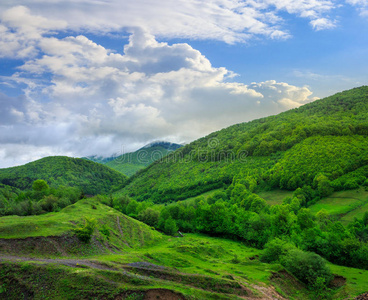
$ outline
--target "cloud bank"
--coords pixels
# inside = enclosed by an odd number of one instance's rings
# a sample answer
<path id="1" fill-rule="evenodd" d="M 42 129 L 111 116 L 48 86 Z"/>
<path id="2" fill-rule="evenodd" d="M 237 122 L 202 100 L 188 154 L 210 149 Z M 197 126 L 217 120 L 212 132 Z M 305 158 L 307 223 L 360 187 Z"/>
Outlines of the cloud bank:
<path id="1" fill-rule="evenodd" d="M 290 36 L 289 30 L 285 26 L 285 14 L 306 19 L 314 29 L 319 30 L 333 27 L 335 22 L 333 13 L 338 4 L 332 0 L 249 0 L 245 1 L 231 0 L 218 0 L 214 1 L 198 0 L 162 0 L 158 2 L 154 0 L 140 0 L 128 1 L 112 0 L 106 1 L 72 0 L 46 0 L 13 0 L 0 2 L 0 12 L 9 9 L 7 20 L 16 23 L 22 22 L 23 12 L 10 9 L 14 6 L 21 5 L 28 7 L 39 16 L 36 24 L 32 23 L 31 26 L 41 27 L 46 25 L 45 18 L 64 21 L 60 23 L 55 21 L 51 26 L 58 28 L 65 26 L 64 22 L 68 23 L 68 29 L 105 33 L 119 31 L 123 28 L 139 27 L 155 36 L 162 38 L 208 39 L 223 41 L 227 43 L 243 42 L 257 36 L 275 39 L 284 39 Z M 347 0 L 350 4 L 360 6 L 364 0 Z"/>
<path id="2" fill-rule="evenodd" d="M 310 89 L 273 81 L 261 82 L 247 85 L 233 81 L 234 74 L 225 68 L 214 68 L 206 57 L 186 43 L 169 44 L 157 41 L 154 36 L 141 28 L 131 28 L 129 43 L 125 45 L 123 53 L 117 53 L 93 42 L 83 35 L 59 38 L 51 32 L 65 28 L 65 23 L 34 15 L 27 8 L 20 6 L 6 11 L 2 16 L 1 44 L 4 50 L 3 57 L 22 58 L 24 62 L 13 75 L 2 78 L 8 85 L 23 86 L 24 95 L 12 98 L 0 93 L 1 114 L 0 123 L 1 163 L 2 167 L 31 160 L 46 155 L 61 154 L 74 155 L 107 154 L 117 152 L 122 145 L 126 151 L 155 139 L 164 139 L 176 142 L 187 142 L 229 125 L 277 113 L 313 100 Z"/>

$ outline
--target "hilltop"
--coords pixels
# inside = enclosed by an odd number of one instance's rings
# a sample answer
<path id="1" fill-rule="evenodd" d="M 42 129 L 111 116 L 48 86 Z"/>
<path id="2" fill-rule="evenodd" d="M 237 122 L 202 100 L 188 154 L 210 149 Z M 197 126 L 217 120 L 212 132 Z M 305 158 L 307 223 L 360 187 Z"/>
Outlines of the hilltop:
<path id="1" fill-rule="evenodd" d="M 119 188 L 126 182 L 126 177 L 122 174 L 103 165 L 82 159 L 59 156 L 46 157 L 36 161 L 20 166 L 8 168 L 0 169 L 0 183 L 23 190 L 31 189 L 34 181 L 38 179 L 44 179 L 51 187 L 68 186 L 80 188 L 86 194 L 103 194 Z"/>

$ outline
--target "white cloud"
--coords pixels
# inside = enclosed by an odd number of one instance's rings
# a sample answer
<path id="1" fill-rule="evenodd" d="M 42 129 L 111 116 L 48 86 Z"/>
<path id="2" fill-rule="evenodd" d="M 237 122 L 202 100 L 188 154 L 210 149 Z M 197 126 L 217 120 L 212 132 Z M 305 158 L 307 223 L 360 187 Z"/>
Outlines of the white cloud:
<path id="1" fill-rule="evenodd" d="M 360 11 L 360 15 L 364 17 L 368 17 L 368 1 L 366 0 L 347 0 L 345 1 L 353 6 L 354 6 Z"/>
<path id="2" fill-rule="evenodd" d="M 27 86 L 24 90 L 25 96 L 12 98 L 0 94 L 1 116 L 0 143 L 2 147 L 0 154 L 1 168 L 16 160 L 20 163 L 35 157 L 33 154 L 24 154 L 28 151 L 39 152 L 36 156 L 49 155 L 62 153 L 77 156 L 115 153 L 121 145 L 140 145 L 156 139 L 166 139 L 176 142 L 187 142 L 229 125 L 277 113 L 313 100 L 311 91 L 306 87 L 298 87 L 272 80 L 248 85 L 237 82 L 230 82 L 235 74 L 223 67 L 217 68 L 212 66 L 210 61 L 197 50 L 185 43 L 170 44 L 157 41 L 153 35 L 140 28 L 131 28 L 131 35 L 123 53 L 117 53 L 93 42 L 83 35 L 60 38 L 49 34 L 44 24 L 51 24 L 46 19 L 29 16 L 24 18 L 26 24 L 33 24 L 31 41 L 25 41 L 26 48 L 30 42 L 38 55 L 25 57 L 23 65 L 5 81 Z M 4 26 L 4 30 L 18 36 L 22 35 L 23 25 L 8 18 L 8 27 Z M 18 144 L 23 154 L 14 150 Z"/>
<path id="3" fill-rule="evenodd" d="M 311 24 L 314 29 L 318 31 L 322 30 L 331 29 L 336 27 L 336 22 L 325 18 L 320 18 L 311 21 Z"/>
<path id="4" fill-rule="evenodd" d="M 218 0 L 214 1 L 198 0 L 160 0 L 146 0 L 124 1 L 117 0 L 99 1 L 76 0 L 72 1 L 52 0 L 14 0 L 0 2 L 0 10 L 5 11 L 10 8 L 4 16 L 4 20 L 9 26 L 21 28 L 24 34 L 27 30 L 33 35 L 35 28 L 44 30 L 65 28 L 65 23 L 58 21 L 49 21 L 49 19 L 56 20 L 63 20 L 68 23 L 66 28 L 77 31 L 89 31 L 105 33 L 135 27 L 140 27 L 145 31 L 162 38 L 174 38 L 205 39 L 219 40 L 228 43 L 244 42 L 255 36 L 260 36 L 275 39 L 284 39 L 290 37 L 289 30 L 283 27 L 284 23 L 283 16 L 285 12 L 294 16 L 304 18 L 313 22 L 319 19 L 326 19 L 330 21 L 328 15 L 335 7 L 334 1 L 324 0 L 250 0 L 246 1 L 230 0 Z M 39 16 L 31 18 L 26 8 L 19 6 L 11 9 L 14 5 L 23 5 L 36 12 Z"/>
<path id="5" fill-rule="evenodd" d="M 24 58 L 34 56 L 37 54 L 37 43 L 44 33 L 48 33 L 53 30 L 58 30 L 66 28 L 67 24 L 65 21 L 58 21 L 50 20 L 41 16 L 35 16 L 31 14 L 29 9 L 23 6 L 16 6 L 4 11 L 0 16 L 1 17 L 0 32 L 0 57 Z"/>

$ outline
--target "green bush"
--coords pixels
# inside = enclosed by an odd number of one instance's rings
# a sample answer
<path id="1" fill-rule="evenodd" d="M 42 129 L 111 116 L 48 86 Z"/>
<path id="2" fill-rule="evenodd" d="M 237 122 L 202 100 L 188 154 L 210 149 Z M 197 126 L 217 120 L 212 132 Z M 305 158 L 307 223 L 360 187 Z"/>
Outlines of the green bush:
<path id="1" fill-rule="evenodd" d="M 109 228 L 105 223 L 99 230 L 101 234 L 103 234 L 108 240 L 110 236 L 110 232 L 111 228 Z"/>
<path id="2" fill-rule="evenodd" d="M 75 232 L 77 236 L 82 242 L 89 243 L 95 228 L 96 228 L 97 222 L 95 219 L 91 218 L 92 219 L 85 217 L 85 223 L 83 227 L 78 228 L 74 229 Z"/>
<path id="3" fill-rule="evenodd" d="M 261 261 L 264 262 L 269 263 L 276 262 L 280 261 L 281 257 L 285 256 L 291 249 L 295 249 L 295 246 L 289 243 L 278 238 L 276 238 L 266 244 L 263 252 L 260 258 Z"/>
<path id="4" fill-rule="evenodd" d="M 311 289 L 323 289 L 323 282 L 325 286 L 332 280 L 332 275 L 330 269 L 327 267 L 326 262 L 322 257 L 314 253 L 310 252 L 306 252 L 299 249 L 291 249 L 282 259 L 282 263 L 287 270 L 291 273 L 297 278 L 304 283 Z"/>

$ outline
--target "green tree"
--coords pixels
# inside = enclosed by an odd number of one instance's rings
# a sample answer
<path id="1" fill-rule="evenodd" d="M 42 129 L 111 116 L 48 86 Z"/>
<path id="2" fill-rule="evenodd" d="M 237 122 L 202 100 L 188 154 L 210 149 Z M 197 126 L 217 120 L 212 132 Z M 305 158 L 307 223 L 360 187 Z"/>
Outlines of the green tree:
<path id="1" fill-rule="evenodd" d="M 174 220 L 170 217 L 165 221 L 164 230 L 167 234 L 172 235 L 176 234 L 178 230 L 175 220 Z"/>
<path id="2" fill-rule="evenodd" d="M 138 219 L 143 222 L 151 226 L 156 227 L 157 227 L 159 218 L 160 216 L 160 212 L 151 208 L 147 208 L 139 213 L 138 215 Z"/>
<path id="3" fill-rule="evenodd" d="M 35 180 L 32 185 L 32 189 L 35 191 L 44 191 L 48 189 L 49 187 L 46 181 L 41 179 L 37 179 L 39 180 Z"/>
<path id="4" fill-rule="evenodd" d="M 317 189 L 321 197 L 326 197 L 333 193 L 334 189 L 331 186 L 331 184 L 327 177 L 324 175 L 317 175 L 314 180 L 314 182 L 317 186 Z"/>

